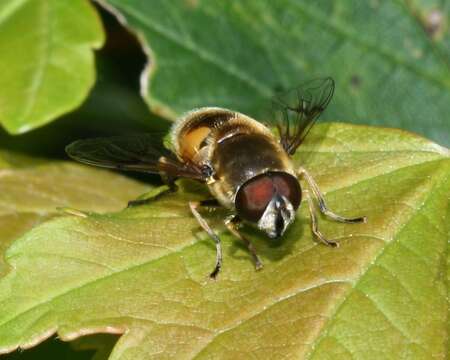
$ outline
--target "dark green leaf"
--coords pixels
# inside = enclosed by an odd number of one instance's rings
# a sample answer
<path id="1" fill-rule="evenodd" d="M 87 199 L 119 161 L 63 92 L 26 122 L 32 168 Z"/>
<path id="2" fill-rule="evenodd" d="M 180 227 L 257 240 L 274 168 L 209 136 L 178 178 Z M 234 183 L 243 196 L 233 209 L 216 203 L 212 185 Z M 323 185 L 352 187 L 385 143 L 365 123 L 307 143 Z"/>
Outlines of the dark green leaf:
<path id="1" fill-rule="evenodd" d="M 363 124 L 375 124 L 407 129 L 419 132 L 445 145 L 450 145 L 450 125 L 448 118 L 450 99 L 450 43 L 449 24 L 450 3 L 439 1 L 370 1 L 348 2 L 333 1 L 261 0 L 233 1 L 205 0 L 146 1 L 128 0 L 103 0 L 99 3 L 109 3 L 127 22 L 127 26 L 138 33 L 150 56 L 150 65 L 143 91 L 153 110 L 170 117 L 199 106 L 219 106 L 234 109 L 261 118 L 269 116 L 265 110 L 274 91 L 296 86 L 308 79 L 329 76 L 336 79 L 336 95 L 323 118 Z M 436 28 L 432 31 L 428 27 L 433 20 Z"/>

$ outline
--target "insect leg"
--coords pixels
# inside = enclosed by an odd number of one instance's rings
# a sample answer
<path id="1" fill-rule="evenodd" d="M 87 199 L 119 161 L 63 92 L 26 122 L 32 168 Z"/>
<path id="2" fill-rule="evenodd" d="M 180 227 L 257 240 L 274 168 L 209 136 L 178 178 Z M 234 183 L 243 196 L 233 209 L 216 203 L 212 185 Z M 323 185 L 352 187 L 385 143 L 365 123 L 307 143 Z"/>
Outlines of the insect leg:
<path id="1" fill-rule="evenodd" d="M 192 213 L 200 225 L 208 234 L 214 241 L 216 245 L 216 264 L 214 269 L 209 276 L 214 279 L 216 278 L 222 266 L 222 254 L 221 243 L 220 239 L 214 232 L 200 214 L 196 208 L 201 204 L 198 202 L 189 202 L 189 206 Z"/>
<path id="2" fill-rule="evenodd" d="M 176 178 L 164 172 L 160 172 L 159 175 L 160 173 L 161 178 L 165 185 L 167 185 L 172 192 L 178 191 L 177 190 L 178 188 L 176 184 L 175 183 Z"/>
<path id="3" fill-rule="evenodd" d="M 262 269 L 263 265 L 257 254 L 255 249 L 252 243 L 238 231 L 237 226 L 240 221 L 239 217 L 235 215 L 232 215 L 234 216 L 225 220 L 225 224 L 229 231 L 236 237 L 244 242 L 252 256 L 255 263 L 255 267 L 257 271 L 258 270 Z"/>
<path id="4" fill-rule="evenodd" d="M 327 216 L 336 221 L 346 223 L 358 223 L 363 222 L 363 223 L 367 222 L 367 218 L 365 216 L 361 217 L 353 218 L 347 218 L 336 214 L 329 209 L 326 204 L 324 197 L 319 188 L 317 184 L 309 173 L 302 167 L 300 167 L 297 172 L 298 175 L 304 177 L 311 189 L 318 202 L 319 208 L 322 213 Z"/>
<path id="5" fill-rule="evenodd" d="M 317 238 L 319 241 L 329 246 L 336 247 L 340 246 L 337 242 L 326 239 L 326 237 L 318 230 L 318 226 L 317 219 L 315 211 L 314 203 L 308 191 L 304 191 L 308 202 L 310 215 L 311 219 L 311 228 L 313 233 Z"/>

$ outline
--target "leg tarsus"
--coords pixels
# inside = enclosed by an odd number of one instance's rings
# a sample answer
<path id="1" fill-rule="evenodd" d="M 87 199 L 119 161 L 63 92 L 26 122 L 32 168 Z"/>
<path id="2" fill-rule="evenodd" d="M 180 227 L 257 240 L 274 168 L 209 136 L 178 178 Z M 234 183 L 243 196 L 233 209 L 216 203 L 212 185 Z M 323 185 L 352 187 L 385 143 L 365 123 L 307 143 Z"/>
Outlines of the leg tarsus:
<path id="1" fill-rule="evenodd" d="M 257 271 L 262 269 L 263 268 L 263 264 L 256 252 L 256 250 L 251 242 L 245 237 L 241 234 L 239 232 L 237 229 L 237 224 L 240 220 L 237 216 L 233 216 L 233 217 L 226 220 L 225 224 L 229 231 L 236 237 L 245 243 L 246 246 L 252 256 L 253 260 L 255 264 L 255 268 Z"/>
<path id="2" fill-rule="evenodd" d="M 216 280 L 217 276 L 219 273 L 221 268 L 219 264 L 218 265 L 217 261 L 214 269 L 210 274 L 209 277 L 214 280 Z"/>
<path id="3" fill-rule="evenodd" d="M 328 246 L 334 247 L 338 247 L 340 245 L 336 242 L 331 240 L 329 240 L 319 231 L 318 226 L 313 200 L 311 198 L 309 194 L 309 192 L 305 191 L 307 200 L 308 201 L 309 209 L 311 220 L 311 229 L 316 238 L 322 243 Z"/>

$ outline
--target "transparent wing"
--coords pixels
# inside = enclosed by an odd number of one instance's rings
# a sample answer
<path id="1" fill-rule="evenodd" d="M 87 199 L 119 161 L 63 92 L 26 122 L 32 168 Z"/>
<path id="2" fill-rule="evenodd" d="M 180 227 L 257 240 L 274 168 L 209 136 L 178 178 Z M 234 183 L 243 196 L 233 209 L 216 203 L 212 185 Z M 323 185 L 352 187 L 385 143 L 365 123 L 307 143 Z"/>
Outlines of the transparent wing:
<path id="1" fill-rule="evenodd" d="M 163 136 L 160 134 L 136 134 L 132 135 L 88 139 L 75 141 L 66 147 L 66 153 L 72 158 L 82 163 L 108 168 L 114 169 L 163 174 L 166 174 L 171 177 L 185 177 L 200 180 L 204 180 L 202 169 L 193 163 L 186 163 L 179 161 L 175 155 L 163 145 Z"/>
<path id="2" fill-rule="evenodd" d="M 272 102 L 275 117 L 280 138 L 280 142 L 288 154 L 293 155 L 298 147 L 302 142 L 317 119 L 325 109 L 329 103 L 333 95 L 335 86 L 333 78 L 328 78 L 312 80 L 298 87 L 276 95 Z"/>

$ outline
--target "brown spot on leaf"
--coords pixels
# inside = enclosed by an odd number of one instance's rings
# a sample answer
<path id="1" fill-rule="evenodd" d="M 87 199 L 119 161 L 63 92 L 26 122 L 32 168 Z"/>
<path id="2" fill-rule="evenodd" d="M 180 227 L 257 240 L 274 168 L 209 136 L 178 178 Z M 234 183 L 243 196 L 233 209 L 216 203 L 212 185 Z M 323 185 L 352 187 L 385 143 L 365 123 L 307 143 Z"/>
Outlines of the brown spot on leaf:
<path id="1" fill-rule="evenodd" d="M 350 81 L 351 86 L 356 89 L 357 88 L 359 88 L 361 84 L 361 77 L 355 74 L 351 76 Z"/>

